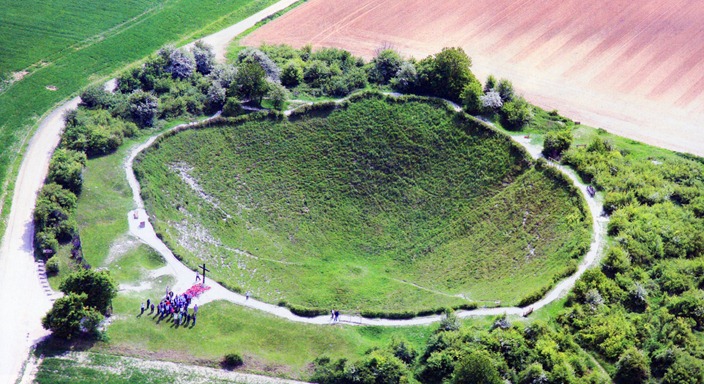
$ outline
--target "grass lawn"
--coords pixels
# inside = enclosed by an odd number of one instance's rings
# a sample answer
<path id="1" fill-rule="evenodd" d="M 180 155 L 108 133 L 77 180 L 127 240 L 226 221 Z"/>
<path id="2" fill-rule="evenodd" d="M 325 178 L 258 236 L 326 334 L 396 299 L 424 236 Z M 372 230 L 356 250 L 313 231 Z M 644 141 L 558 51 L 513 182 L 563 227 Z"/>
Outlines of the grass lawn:
<path id="1" fill-rule="evenodd" d="M 192 266 L 204 261 L 216 266 L 212 276 L 230 286 L 252 291 L 256 297 L 275 303 L 282 299 L 297 305 L 348 310 L 420 310 L 456 304 L 466 300 L 499 300 L 512 305 L 528 292 L 535 291 L 574 262 L 579 248 L 589 243 L 588 227 L 579 209 L 580 198 L 539 172 L 528 168 L 515 144 L 504 136 L 475 125 L 455 122 L 454 112 L 421 102 L 391 103 L 375 99 L 357 102 L 324 118 L 305 118 L 291 122 L 256 121 L 231 127 L 186 131 L 166 139 L 140 159 L 137 169 L 148 210 L 171 247 Z"/>

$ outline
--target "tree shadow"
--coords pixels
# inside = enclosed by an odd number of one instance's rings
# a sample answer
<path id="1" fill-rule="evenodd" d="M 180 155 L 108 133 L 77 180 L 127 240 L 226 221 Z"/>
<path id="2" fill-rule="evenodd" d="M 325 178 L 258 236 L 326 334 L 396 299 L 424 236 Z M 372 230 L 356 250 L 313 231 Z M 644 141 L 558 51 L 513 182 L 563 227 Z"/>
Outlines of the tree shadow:
<path id="1" fill-rule="evenodd" d="M 85 336 L 78 336 L 68 340 L 57 337 L 53 335 L 49 335 L 40 340 L 35 346 L 32 354 L 37 357 L 43 356 L 46 357 L 53 357 L 62 355 L 68 352 L 78 351 L 79 352 L 90 350 L 99 341 L 95 337 Z"/>

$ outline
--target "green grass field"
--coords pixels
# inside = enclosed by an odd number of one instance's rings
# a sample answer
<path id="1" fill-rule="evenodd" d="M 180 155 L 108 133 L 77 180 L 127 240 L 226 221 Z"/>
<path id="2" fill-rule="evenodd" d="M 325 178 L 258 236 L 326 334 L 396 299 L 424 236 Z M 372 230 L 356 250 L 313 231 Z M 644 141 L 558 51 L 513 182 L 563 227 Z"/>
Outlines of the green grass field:
<path id="1" fill-rule="evenodd" d="M 23 79 L 5 88 L 0 93 L 0 197 L 12 190 L 10 175 L 15 172 L 20 154 L 40 117 L 62 100 L 74 95 L 89 83 L 114 76 L 116 71 L 146 56 L 168 42 L 184 43 L 226 27 L 272 4 L 275 0 L 238 0 L 227 2 L 216 0 L 195 1 L 191 0 L 128 2 L 105 4 L 92 1 L 79 3 L 71 0 L 56 1 L 49 3 L 19 3 L 8 1 L 0 1 L 3 11 L 0 17 L 0 71 L 4 74 L 25 69 L 30 72 Z M 56 91 L 48 90 L 46 86 L 55 86 Z M 3 205 L 3 213 L 7 212 L 8 203 Z"/>
<path id="2" fill-rule="evenodd" d="M 346 310 L 421 310 L 462 303 L 462 295 L 471 300 L 499 300 L 514 305 L 522 296 L 543 286 L 572 263 L 577 249 L 590 240 L 578 198 L 543 174 L 528 167 L 520 150 L 506 137 L 469 121 L 458 121 L 453 112 L 424 102 L 391 103 L 375 99 L 352 103 L 348 108 L 330 113 L 327 118 L 317 117 L 288 122 L 259 121 L 228 127 L 183 132 L 166 139 L 140 159 L 136 168 L 148 209 L 172 248 L 193 266 L 204 261 L 213 266 L 213 276 L 229 286 L 252 291 L 256 297 L 275 303 L 281 300 L 308 307 L 337 307 Z"/>

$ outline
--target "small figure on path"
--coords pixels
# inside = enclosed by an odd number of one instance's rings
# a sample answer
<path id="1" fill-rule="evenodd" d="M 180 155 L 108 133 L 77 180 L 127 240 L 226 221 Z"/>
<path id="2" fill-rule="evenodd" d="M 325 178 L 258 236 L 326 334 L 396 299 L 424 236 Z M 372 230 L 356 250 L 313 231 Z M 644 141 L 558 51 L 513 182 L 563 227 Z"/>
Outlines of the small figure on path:
<path id="1" fill-rule="evenodd" d="M 149 308 L 150 307 L 150 303 L 151 303 L 150 299 L 148 298 L 146 302 L 146 308 Z"/>
<path id="2" fill-rule="evenodd" d="M 195 281 L 196 283 L 200 281 L 201 280 L 200 275 L 197 271 L 196 273 L 196 277 Z"/>
<path id="3" fill-rule="evenodd" d="M 150 313 L 153 313 L 155 308 L 154 302 L 153 304 L 152 302 L 150 309 Z"/>
<path id="4" fill-rule="evenodd" d="M 250 296 L 250 291 L 248 291 L 250 290 L 246 291 L 245 298 L 246 296 L 246 300 L 248 300 Z"/>
<path id="5" fill-rule="evenodd" d="M 335 310 L 334 315 L 334 321 L 337 322 L 339 321 L 339 317 L 340 313 L 339 311 Z"/>
<path id="6" fill-rule="evenodd" d="M 141 309 L 140 316 L 144 313 L 145 309 L 145 305 L 143 301 L 141 304 L 141 308 L 139 309 Z"/>
<path id="7" fill-rule="evenodd" d="M 331 309 L 331 321 L 334 322 L 335 318 L 335 310 L 333 309 Z"/>

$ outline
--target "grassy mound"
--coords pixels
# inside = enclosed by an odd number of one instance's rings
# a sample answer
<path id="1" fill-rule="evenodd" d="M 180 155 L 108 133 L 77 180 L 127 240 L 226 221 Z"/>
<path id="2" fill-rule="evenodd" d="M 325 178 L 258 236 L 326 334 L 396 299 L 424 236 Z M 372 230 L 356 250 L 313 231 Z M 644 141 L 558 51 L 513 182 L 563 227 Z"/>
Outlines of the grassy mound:
<path id="1" fill-rule="evenodd" d="M 505 304 L 516 303 L 527 292 L 534 291 L 565 271 L 588 244 L 588 224 L 578 197 L 560 177 L 531 167 L 524 152 L 508 138 L 435 102 L 413 99 L 397 100 L 368 97 L 333 110 L 309 112 L 288 120 L 256 119 L 227 127 L 185 131 L 166 138 L 142 155 L 135 167 L 149 211 L 154 215 L 157 229 L 171 246 L 190 266 L 206 261 L 214 277 L 232 288 L 252 291 L 255 296 L 270 302 L 284 301 L 298 306 L 360 310 L 412 311 L 461 304 L 471 300 L 503 300 Z M 515 279 L 521 286 L 508 284 Z"/>

